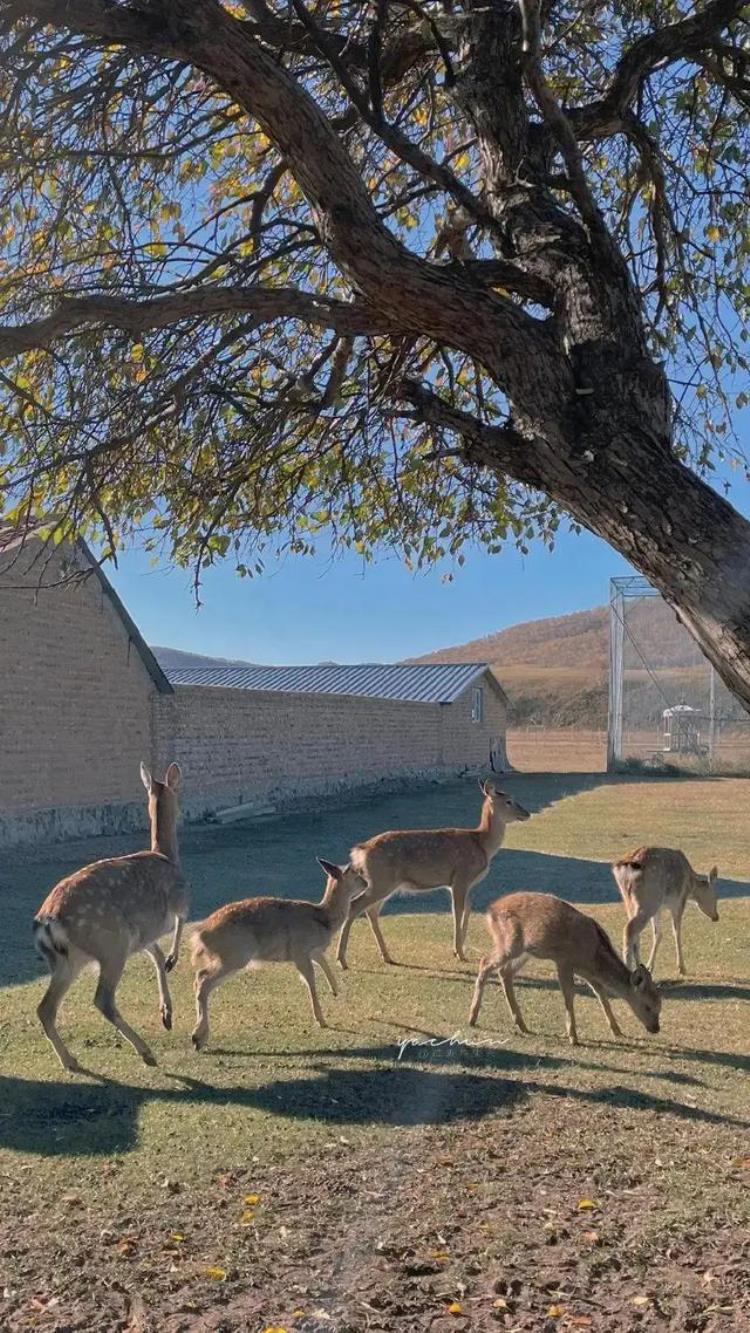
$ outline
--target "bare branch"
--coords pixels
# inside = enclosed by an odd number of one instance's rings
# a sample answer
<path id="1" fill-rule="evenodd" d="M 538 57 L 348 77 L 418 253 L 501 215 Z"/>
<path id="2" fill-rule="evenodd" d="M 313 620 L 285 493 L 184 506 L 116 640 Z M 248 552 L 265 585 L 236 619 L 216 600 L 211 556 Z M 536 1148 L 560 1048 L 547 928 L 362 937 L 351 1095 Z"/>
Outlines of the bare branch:
<path id="1" fill-rule="evenodd" d="M 540 485 L 540 471 L 533 452 L 533 441 L 525 437 L 512 425 L 496 426 L 483 422 L 469 413 L 452 406 L 424 385 L 414 380 L 404 379 L 397 388 L 398 395 L 413 405 L 418 419 L 429 425 L 459 436 L 464 444 L 462 452 L 466 461 L 506 472 L 512 477 L 525 484 L 536 486 Z"/>

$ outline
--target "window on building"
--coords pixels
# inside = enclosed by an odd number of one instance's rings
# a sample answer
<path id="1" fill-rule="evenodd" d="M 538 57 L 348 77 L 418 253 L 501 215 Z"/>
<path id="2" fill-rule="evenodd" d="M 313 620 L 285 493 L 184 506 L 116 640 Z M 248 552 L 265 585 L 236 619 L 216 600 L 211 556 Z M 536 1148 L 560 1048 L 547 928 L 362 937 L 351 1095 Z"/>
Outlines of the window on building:
<path id="1" fill-rule="evenodd" d="M 484 692 L 482 687 L 478 687 L 473 690 L 471 720 L 476 723 L 482 723 L 484 719 Z"/>

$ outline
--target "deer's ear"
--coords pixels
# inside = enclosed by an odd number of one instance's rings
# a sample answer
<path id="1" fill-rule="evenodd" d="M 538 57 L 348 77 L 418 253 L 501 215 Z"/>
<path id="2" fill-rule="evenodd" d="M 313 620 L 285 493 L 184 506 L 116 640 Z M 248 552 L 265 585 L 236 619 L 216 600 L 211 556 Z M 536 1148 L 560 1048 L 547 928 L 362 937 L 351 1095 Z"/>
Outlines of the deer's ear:
<path id="1" fill-rule="evenodd" d="M 639 964 L 631 974 L 631 986 L 637 990 L 643 989 L 651 980 L 651 975 L 647 967 L 643 964 Z"/>
<path id="2" fill-rule="evenodd" d="M 342 868 L 336 864 L 321 858 L 316 858 L 324 871 L 328 876 L 336 880 L 340 879 L 342 876 Z"/>
<path id="3" fill-rule="evenodd" d="M 709 883 L 714 884 L 718 877 L 718 870 L 717 866 L 713 866 L 709 873 Z"/>
<path id="4" fill-rule="evenodd" d="M 181 769 L 178 763 L 172 762 L 167 769 L 165 776 L 165 785 L 175 792 L 179 789 L 182 781 L 182 774 Z"/>
<path id="5" fill-rule="evenodd" d="M 147 793 L 151 794 L 153 782 L 151 773 L 143 761 L 140 765 L 140 776 Z"/>

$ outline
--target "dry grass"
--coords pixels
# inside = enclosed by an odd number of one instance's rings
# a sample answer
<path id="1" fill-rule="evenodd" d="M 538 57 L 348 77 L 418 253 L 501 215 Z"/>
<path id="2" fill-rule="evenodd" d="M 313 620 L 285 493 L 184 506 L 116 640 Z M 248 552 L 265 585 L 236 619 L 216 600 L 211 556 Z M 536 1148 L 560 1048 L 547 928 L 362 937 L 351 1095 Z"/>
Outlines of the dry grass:
<path id="1" fill-rule="evenodd" d="M 535 728 L 531 729 L 510 729 L 507 734 L 508 757 L 512 765 L 521 772 L 541 773 L 546 772 L 562 773 L 567 772 L 595 773 L 604 772 L 606 767 L 606 732 L 592 730 Z"/>

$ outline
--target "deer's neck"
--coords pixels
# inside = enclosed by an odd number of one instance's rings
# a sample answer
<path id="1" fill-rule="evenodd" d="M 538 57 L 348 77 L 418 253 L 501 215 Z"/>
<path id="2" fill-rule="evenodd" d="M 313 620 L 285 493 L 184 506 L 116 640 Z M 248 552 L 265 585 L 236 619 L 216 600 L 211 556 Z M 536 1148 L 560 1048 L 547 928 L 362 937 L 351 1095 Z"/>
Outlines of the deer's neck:
<path id="1" fill-rule="evenodd" d="M 612 948 L 605 948 L 603 942 L 597 954 L 598 974 L 595 980 L 599 981 L 614 995 L 620 998 L 626 998 L 630 993 L 630 973 L 625 964 Z"/>
<path id="2" fill-rule="evenodd" d="M 345 921 L 348 911 L 350 895 L 335 882 L 332 887 L 326 889 L 320 905 L 327 913 L 331 932 L 334 933 Z"/>
<path id="3" fill-rule="evenodd" d="M 499 849 L 503 843 L 505 831 L 505 821 L 497 815 L 493 815 L 491 808 L 489 804 L 483 808 L 479 825 L 476 831 L 481 845 L 489 861 Z"/>
<path id="4" fill-rule="evenodd" d="M 164 802 L 158 802 L 156 809 L 151 818 L 151 851 L 165 856 L 177 866 L 179 863 L 179 851 L 177 835 L 177 819 L 175 811 L 164 809 Z"/>

